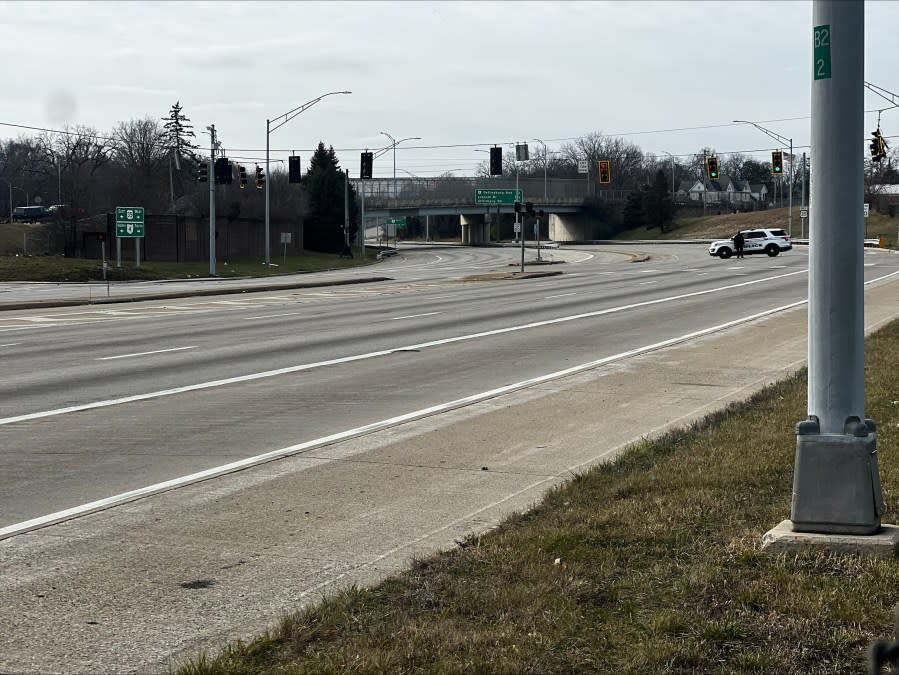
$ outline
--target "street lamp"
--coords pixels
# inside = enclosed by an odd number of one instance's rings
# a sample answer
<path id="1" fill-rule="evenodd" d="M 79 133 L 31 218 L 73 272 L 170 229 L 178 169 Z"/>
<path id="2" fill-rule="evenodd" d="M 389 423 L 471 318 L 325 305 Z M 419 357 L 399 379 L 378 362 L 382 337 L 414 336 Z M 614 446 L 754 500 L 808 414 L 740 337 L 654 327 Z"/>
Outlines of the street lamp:
<path id="1" fill-rule="evenodd" d="M 548 160 L 546 145 L 542 139 L 536 138 L 534 140 L 538 142 L 543 146 L 544 162 L 544 202 L 546 202 L 547 196 L 547 158 Z M 538 250 L 538 256 L 539 254 L 539 248 Z"/>
<path id="2" fill-rule="evenodd" d="M 674 156 L 666 151 L 661 151 L 670 157 L 671 161 L 671 165 L 672 187 L 672 199 L 674 198 L 675 188 L 675 184 L 674 161 Z"/>
<path id="3" fill-rule="evenodd" d="M 270 154 L 269 143 L 270 133 L 276 130 L 327 96 L 338 94 L 351 94 L 351 91 L 336 91 L 326 93 L 285 113 L 274 118 L 274 121 L 281 120 L 278 124 L 271 128 L 272 119 L 266 119 L 266 137 L 265 200 L 265 264 L 268 268 L 271 264 L 270 253 L 270 197 L 269 186 L 270 182 L 269 175 Z"/>
<path id="4" fill-rule="evenodd" d="M 788 232 L 792 238 L 792 196 L 793 190 L 792 186 L 793 150 L 792 138 L 787 138 L 776 133 L 751 121 L 741 120 L 733 120 L 734 123 L 739 123 L 750 124 L 780 143 L 789 143 L 790 151 L 790 178 L 788 200 Z"/>
<path id="5" fill-rule="evenodd" d="M 410 140 L 423 140 L 419 137 L 409 137 L 397 140 L 389 133 L 382 131 L 379 133 L 388 137 L 392 144 L 383 150 L 393 149 L 393 186 L 394 198 L 396 198 L 396 146 L 403 142 Z"/>

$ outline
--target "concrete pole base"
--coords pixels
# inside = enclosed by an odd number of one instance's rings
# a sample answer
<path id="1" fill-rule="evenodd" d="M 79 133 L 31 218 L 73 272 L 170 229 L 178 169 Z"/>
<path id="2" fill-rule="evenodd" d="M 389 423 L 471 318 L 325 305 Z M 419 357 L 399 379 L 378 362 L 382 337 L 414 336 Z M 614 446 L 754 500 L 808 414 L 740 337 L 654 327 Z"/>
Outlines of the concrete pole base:
<path id="1" fill-rule="evenodd" d="M 792 528 L 795 532 L 850 535 L 872 535 L 880 530 L 880 519 L 885 509 L 880 482 L 876 450 L 875 423 L 870 420 L 861 421 L 854 417 L 847 420 L 842 433 L 820 433 L 818 418 L 813 417 L 796 425 L 797 441 L 791 514 Z"/>
<path id="2" fill-rule="evenodd" d="M 878 558 L 895 558 L 899 541 L 899 526 L 888 524 L 881 525 L 878 531 L 872 534 L 862 535 L 830 534 L 799 532 L 794 531 L 792 521 L 784 520 L 771 530 L 765 533 L 762 539 L 762 550 L 766 553 L 776 554 L 785 553 L 797 554 L 808 551 L 852 555 L 861 555 Z"/>

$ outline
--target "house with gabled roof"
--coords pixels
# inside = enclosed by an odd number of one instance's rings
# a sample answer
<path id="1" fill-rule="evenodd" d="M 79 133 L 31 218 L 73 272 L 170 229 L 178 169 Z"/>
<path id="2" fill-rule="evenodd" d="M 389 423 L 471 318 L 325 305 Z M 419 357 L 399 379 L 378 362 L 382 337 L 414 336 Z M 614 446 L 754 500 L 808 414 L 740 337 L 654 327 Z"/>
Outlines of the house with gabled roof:
<path id="1" fill-rule="evenodd" d="M 710 181 L 706 180 L 682 181 L 676 196 L 679 200 L 694 203 L 718 204 L 725 203 L 732 205 L 748 204 L 765 198 L 757 195 L 767 195 L 767 188 L 761 186 L 763 190 L 754 191 L 750 185 L 748 181 L 721 175 L 717 180 Z"/>

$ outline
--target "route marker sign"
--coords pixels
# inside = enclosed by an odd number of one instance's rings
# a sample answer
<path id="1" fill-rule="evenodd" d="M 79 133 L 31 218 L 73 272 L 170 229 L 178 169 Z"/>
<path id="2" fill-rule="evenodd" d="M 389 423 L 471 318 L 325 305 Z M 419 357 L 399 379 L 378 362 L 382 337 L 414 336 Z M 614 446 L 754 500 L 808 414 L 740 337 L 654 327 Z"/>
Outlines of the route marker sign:
<path id="1" fill-rule="evenodd" d="M 514 204 L 516 202 L 523 202 L 523 194 L 521 189 L 476 189 L 475 194 L 475 201 L 476 205 Z"/>
<path id="2" fill-rule="evenodd" d="M 135 238 L 144 237 L 144 207 L 116 207 L 116 236 L 120 238 L 125 237 Z"/>
<path id="3" fill-rule="evenodd" d="M 405 227 L 406 225 L 406 217 L 387 217 L 386 223 L 388 226 Z"/>

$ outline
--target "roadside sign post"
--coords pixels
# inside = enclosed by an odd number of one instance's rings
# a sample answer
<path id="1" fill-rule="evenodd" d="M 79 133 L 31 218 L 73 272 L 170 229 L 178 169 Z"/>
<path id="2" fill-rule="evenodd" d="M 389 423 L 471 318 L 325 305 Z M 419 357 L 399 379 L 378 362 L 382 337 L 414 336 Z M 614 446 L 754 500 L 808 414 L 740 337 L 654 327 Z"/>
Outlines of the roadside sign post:
<path id="1" fill-rule="evenodd" d="M 280 238 L 283 245 L 282 266 L 286 265 L 286 252 L 288 244 L 292 243 L 292 233 L 288 232 L 282 232 Z"/>
<path id="2" fill-rule="evenodd" d="M 120 242 L 122 238 L 131 238 L 135 239 L 135 267 L 140 268 L 140 240 L 144 235 L 144 207 L 120 207 L 116 206 L 117 265 L 120 267 L 121 256 Z"/>
<path id="3" fill-rule="evenodd" d="M 395 247 L 397 246 L 398 236 L 398 228 L 405 228 L 406 224 L 406 217 L 388 217 L 386 220 L 386 226 L 387 230 L 386 234 L 387 238 L 387 246 L 389 249 L 389 241 L 391 230 L 393 231 L 395 243 Z"/>

